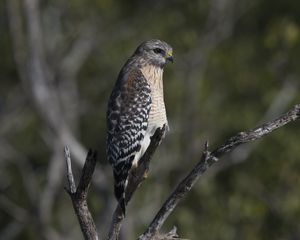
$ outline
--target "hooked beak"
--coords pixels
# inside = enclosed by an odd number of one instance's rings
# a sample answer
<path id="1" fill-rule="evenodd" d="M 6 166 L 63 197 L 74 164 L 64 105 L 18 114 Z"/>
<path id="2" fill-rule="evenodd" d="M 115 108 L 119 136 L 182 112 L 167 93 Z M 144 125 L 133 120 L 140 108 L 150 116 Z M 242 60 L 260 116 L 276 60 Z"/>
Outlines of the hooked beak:
<path id="1" fill-rule="evenodd" d="M 172 51 L 167 51 L 166 54 L 166 60 L 173 63 L 174 59 L 173 60 L 173 55 Z"/>

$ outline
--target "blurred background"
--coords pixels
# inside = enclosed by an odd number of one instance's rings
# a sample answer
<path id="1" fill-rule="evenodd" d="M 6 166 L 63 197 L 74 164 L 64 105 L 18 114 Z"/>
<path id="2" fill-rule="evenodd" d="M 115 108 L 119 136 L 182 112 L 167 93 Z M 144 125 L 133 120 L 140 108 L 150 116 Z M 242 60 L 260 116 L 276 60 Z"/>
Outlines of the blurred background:
<path id="1" fill-rule="evenodd" d="M 152 159 L 149 177 L 136 193 L 129 206 L 127 217 L 122 230 L 121 239 L 132 240 L 143 232 L 171 191 L 199 160 L 205 140 L 209 140 L 211 150 L 233 134 L 254 127 L 283 113 L 300 101 L 299 91 L 300 61 L 300 2 L 292 0 L 212 0 L 192 1 L 176 0 L 166 1 L 52 0 L 0 0 L 0 84 L 0 239 L 48 240 L 73 239 L 83 239 L 69 197 L 64 190 L 66 179 L 63 146 L 70 145 L 74 169 L 77 180 L 88 148 L 98 149 L 100 158 L 89 195 L 89 204 L 101 236 L 106 234 L 116 202 L 113 195 L 112 173 L 105 156 L 105 122 L 106 104 L 119 70 L 138 45 L 146 39 L 157 38 L 167 41 L 174 48 L 175 64 L 166 66 L 164 78 L 165 100 L 171 130 Z M 298 122 L 289 125 L 252 144 L 240 147 L 209 169 L 169 218 L 164 227 L 166 231 L 176 224 L 180 237 L 205 240 L 260 239 L 300 239 L 300 128 Z"/>

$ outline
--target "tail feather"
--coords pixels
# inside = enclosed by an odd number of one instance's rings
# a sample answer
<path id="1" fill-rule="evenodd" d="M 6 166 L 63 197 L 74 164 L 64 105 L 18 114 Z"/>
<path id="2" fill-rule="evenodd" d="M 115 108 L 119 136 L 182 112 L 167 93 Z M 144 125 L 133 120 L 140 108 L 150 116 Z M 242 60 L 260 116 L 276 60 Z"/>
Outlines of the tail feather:
<path id="1" fill-rule="evenodd" d="M 115 196 L 118 201 L 120 207 L 124 216 L 125 216 L 126 212 L 125 195 L 125 184 L 123 183 L 122 182 L 119 186 L 115 184 L 114 188 Z"/>
<path id="2" fill-rule="evenodd" d="M 132 162 L 133 161 L 129 161 L 125 162 L 121 162 L 117 165 L 115 167 L 113 172 L 114 174 L 115 183 L 114 184 L 114 190 L 115 196 L 117 200 L 118 201 L 124 215 L 125 217 L 126 209 L 126 200 L 125 195 L 127 182 L 128 174 L 131 168 Z"/>

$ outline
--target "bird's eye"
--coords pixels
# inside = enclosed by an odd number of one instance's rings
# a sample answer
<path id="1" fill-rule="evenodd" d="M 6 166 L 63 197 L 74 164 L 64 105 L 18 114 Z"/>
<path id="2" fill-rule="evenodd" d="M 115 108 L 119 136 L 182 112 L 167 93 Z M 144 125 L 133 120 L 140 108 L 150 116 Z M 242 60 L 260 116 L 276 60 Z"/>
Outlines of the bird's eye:
<path id="1" fill-rule="evenodd" d="M 152 50 L 155 52 L 153 53 L 160 54 L 164 54 L 164 50 L 160 48 L 156 48 Z"/>

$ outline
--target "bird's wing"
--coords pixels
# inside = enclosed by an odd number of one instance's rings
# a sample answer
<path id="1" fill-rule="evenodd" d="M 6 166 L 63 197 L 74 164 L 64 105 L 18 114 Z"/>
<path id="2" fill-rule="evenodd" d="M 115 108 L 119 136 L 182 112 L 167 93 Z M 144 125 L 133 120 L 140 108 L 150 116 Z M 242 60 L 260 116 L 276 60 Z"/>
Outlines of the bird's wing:
<path id="1" fill-rule="evenodd" d="M 151 92 L 149 84 L 142 73 L 139 69 L 135 69 L 124 73 L 121 72 L 111 95 L 109 102 L 107 116 L 108 133 L 107 144 L 107 154 L 109 162 L 112 163 L 115 181 L 115 195 L 124 211 L 125 213 L 125 187 L 128 173 L 131 168 L 134 157 L 141 148 L 141 142 L 144 138 L 148 124 L 148 120 L 151 104 Z"/>

